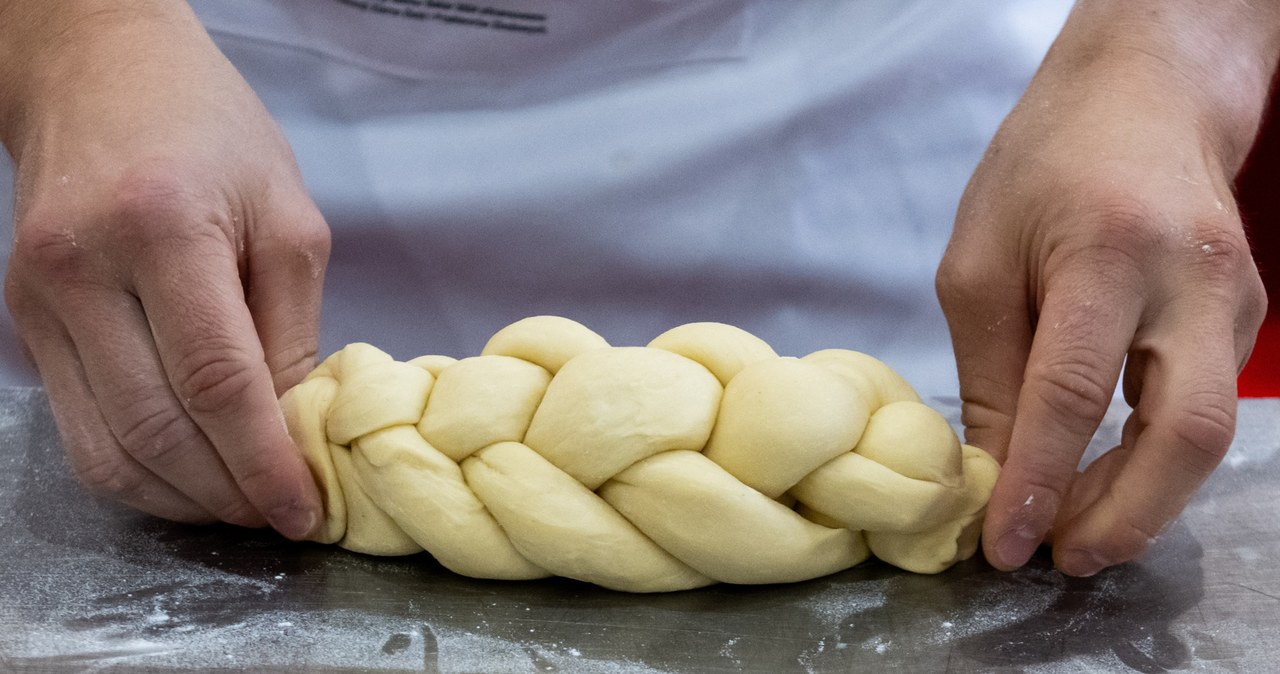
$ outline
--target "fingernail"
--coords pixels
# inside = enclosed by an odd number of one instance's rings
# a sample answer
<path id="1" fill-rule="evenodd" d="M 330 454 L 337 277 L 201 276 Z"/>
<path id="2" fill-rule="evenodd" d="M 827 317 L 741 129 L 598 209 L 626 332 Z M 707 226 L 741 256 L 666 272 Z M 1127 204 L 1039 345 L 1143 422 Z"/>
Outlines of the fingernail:
<path id="1" fill-rule="evenodd" d="M 269 514 L 268 519 L 272 527 L 286 537 L 295 540 L 300 540 L 312 531 L 316 524 L 318 518 L 312 510 L 293 505 L 287 505 L 276 509 Z"/>
<path id="2" fill-rule="evenodd" d="M 1018 568 L 1024 565 L 1039 547 L 1042 537 L 1026 526 L 1021 526 L 1007 531 L 997 539 L 995 549 L 996 563 L 1003 568 L 1010 569 Z"/>
<path id="3" fill-rule="evenodd" d="M 1057 554 L 1058 561 L 1057 568 L 1066 575 L 1077 577 L 1091 577 L 1111 564 L 1104 560 L 1091 551 L 1083 549 L 1071 549 L 1062 551 Z"/>

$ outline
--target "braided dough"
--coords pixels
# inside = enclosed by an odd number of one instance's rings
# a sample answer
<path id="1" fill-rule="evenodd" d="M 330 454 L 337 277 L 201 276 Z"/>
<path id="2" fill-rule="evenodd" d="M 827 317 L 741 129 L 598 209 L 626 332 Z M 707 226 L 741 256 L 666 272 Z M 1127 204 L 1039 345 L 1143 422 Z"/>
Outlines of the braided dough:
<path id="1" fill-rule="evenodd" d="M 402 363 L 367 344 L 351 344 L 332 356 L 282 398 L 286 420 L 321 489 L 327 518 L 313 539 L 369 554 L 402 555 L 426 550 L 447 568 L 469 577 L 528 579 L 559 575 L 631 592 L 683 590 L 715 583 L 772 583 L 799 581 L 842 570 L 874 556 L 911 572 L 936 573 L 974 554 L 984 509 L 999 467 L 984 451 L 961 444 L 943 416 L 921 403 L 913 389 L 884 363 L 861 353 L 830 348 L 799 359 L 780 357 L 763 341 L 738 328 L 716 323 L 689 324 L 669 330 L 644 347 L 613 347 L 589 329 L 568 319 L 544 316 L 517 321 L 493 336 L 480 356 L 460 360 L 430 355 Z"/>

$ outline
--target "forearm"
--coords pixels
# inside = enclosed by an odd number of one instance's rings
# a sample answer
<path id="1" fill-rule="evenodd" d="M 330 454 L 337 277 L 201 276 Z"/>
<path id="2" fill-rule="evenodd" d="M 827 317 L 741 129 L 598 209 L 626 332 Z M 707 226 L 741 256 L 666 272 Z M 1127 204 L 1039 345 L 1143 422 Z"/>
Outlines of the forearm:
<path id="1" fill-rule="evenodd" d="M 1268 99 L 1269 87 L 1280 56 L 1280 3 L 1264 0 L 1221 2 L 1214 0 L 1080 0 L 1044 63 L 1044 69 L 1073 73 L 1094 85 L 1109 81 L 1125 94 L 1150 97 L 1152 105 L 1174 106 L 1199 127 L 1226 169 L 1234 174 L 1249 152 Z M 1030 103 L 1049 92 L 1037 92 L 1033 84 Z"/>
<path id="2" fill-rule="evenodd" d="M 176 0 L 5 0 L 0 3 L 0 139 L 15 156 L 19 151 L 30 122 L 42 107 L 68 97 L 102 92 L 118 80 L 109 73 L 128 67 L 131 62 L 206 36 L 187 4 Z M 129 92 L 116 92 L 117 97 Z"/>

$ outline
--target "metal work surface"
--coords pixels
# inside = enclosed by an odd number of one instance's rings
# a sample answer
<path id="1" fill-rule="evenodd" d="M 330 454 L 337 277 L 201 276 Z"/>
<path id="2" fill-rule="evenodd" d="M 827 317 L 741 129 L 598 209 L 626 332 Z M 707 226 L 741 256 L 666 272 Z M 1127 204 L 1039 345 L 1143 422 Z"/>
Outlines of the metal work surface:
<path id="1" fill-rule="evenodd" d="M 91 499 L 69 477 L 43 392 L 12 388 L 0 394 L 0 672 L 228 670 L 288 672 L 402 671 L 409 672 L 887 672 L 1274 671 L 1280 638 L 1280 399 L 1243 402 L 1236 446 L 1190 508 L 1143 560 L 1087 579 L 1067 579 L 1052 571 L 1043 554 L 1018 573 L 1003 574 L 974 559 L 938 576 L 918 576 L 874 562 L 827 578 L 786 586 L 713 588 L 663 595 L 625 595 L 570 581 L 492 582 L 455 577 L 424 555 L 394 559 L 372 558 L 318 545 L 289 543 L 268 532 L 168 524 Z M 1122 416 L 1114 409 L 1091 452 L 1115 443 Z M 929 402 L 956 418 L 954 400 Z"/>

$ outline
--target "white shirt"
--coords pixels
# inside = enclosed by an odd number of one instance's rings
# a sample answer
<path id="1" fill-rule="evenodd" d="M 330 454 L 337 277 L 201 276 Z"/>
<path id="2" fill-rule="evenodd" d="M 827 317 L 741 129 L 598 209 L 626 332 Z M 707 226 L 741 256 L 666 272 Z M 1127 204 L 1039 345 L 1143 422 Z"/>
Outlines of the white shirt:
<path id="1" fill-rule="evenodd" d="M 333 231 L 333 254 L 326 281 L 321 351 L 328 353 L 351 341 L 368 341 L 403 359 L 423 354 L 475 355 L 492 332 L 521 317 L 547 313 L 573 317 L 615 344 L 640 344 L 682 322 L 713 320 L 739 325 L 791 356 L 833 346 L 864 351 L 887 361 L 926 395 L 955 395 L 957 387 L 947 328 L 934 296 L 933 279 L 963 187 L 997 126 L 1019 96 L 1065 16 L 1068 0 L 615 0 L 604 4 L 563 0 L 499 0 L 464 3 L 421 0 L 195 0 L 192 6 L 280 123 L 298 156 L 304 178 Z M 31 378 L 10 347 L 12 327 L 0 324 L 4 374 L 12 382 Z"/>

